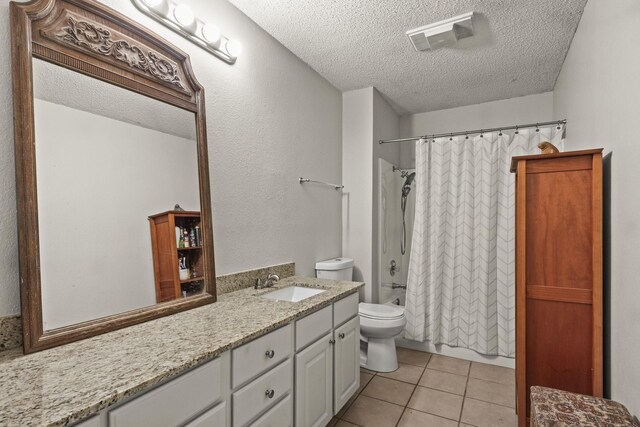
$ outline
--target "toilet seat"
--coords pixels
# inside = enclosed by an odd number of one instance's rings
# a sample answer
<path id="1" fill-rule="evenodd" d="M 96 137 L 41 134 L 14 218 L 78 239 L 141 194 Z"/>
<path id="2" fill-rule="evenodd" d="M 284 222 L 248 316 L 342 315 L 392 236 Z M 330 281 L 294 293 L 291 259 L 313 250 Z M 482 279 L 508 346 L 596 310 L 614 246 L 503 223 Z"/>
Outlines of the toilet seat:
<path id="1" fill-rule="evenodd" d="M 395 320 L 400 319 L 404 317 L 404 311 L 403 309 L 381 304 L 359 303 L 359 313 L 360 317 L 376 320 Z"/>

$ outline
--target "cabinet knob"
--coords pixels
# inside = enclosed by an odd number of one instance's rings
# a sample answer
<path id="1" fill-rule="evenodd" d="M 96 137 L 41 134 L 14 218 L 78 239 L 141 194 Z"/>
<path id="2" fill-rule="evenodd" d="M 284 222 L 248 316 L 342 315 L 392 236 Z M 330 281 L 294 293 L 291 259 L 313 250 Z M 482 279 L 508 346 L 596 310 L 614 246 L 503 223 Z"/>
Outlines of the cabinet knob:
<path id="1" fill-rule="evenodd" d="M 335 344 L 336 341 L 334 339 L 330 339 L 329 342 L 331 344 Z"/>
<path id="2" fill-rule="evenodd" d="M 272 398 L 274 397 L 275 393 L 276 392 L 272 389 L 267 389 L 265 392 L 265 396 L 266 396 L 271 399 Z"/>
<path id="3" fill-rule="evenodd" d="M 340 333 L 339 336 L 340 339 L 344 339 L 345 338 L 345 334 L 344 333 Z"/>
<path id="4" fill-rule="evenodd" d="M 274 357 L 275 353 L 274 350 L 267 350 L 265 353 L 266 357 L 270 358 L 270 359 Z"/>

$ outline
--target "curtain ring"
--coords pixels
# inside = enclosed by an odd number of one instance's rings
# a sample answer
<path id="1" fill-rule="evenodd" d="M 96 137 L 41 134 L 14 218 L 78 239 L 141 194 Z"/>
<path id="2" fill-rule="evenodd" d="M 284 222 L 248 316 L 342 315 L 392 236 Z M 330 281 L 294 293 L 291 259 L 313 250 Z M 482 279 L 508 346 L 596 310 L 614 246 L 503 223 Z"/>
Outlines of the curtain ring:
<path id="1" fill-rule="evenodd" d="M 499 136 L 500 136 L 504 135 L 502 133 L 502 129 L 499 129 Z"/>
<path id="2" fill-rule="evenodd" d="M 466 131 L 465 134 L 465 139 L 469 139 L 468 133 Z"/>
<path id="3" fill-rule="evenodd" d="M 449 141 L 453 141 L 452 140 L 453 133 L 450 133 Z"/>
<path id="4" fill-rule="evenodd" d="M 560 130 L 561 128 L 561 122 L 559 121 L 557 125 L 557 128 L 555 129 Z"/>
<path id="5" fill-rule="evenodd" d="M 484 131 L 485 130 L 481 129 L 480 137 L 483 138 L 483 135 Z"/>
<path id="6" fill-rule="evenodd" d="M 519 128 L 517 125 L 515 128 L 515 134 L 519 134 Z"/>
<path id="7" fill-rule="evenodd" d="M 536 130 L 534 131 L 539 132 L 540 131 L 538 123 L 536 123 Z"/>

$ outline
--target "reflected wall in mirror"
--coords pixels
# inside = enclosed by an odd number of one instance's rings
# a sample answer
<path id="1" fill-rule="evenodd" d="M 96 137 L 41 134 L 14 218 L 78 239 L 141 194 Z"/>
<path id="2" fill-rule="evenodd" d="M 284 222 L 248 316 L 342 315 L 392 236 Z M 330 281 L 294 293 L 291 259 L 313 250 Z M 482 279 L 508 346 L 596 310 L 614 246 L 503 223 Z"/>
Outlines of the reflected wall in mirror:
<path id="1" fill-rule="evenodd" d="M 43 325 L 45 331 L 156 304 L 153 256 L 149 217 L 172 208 L 175 204 L 192 211 L 200 211 L 194 113 L 170 105 L 38 59 L 33 59 L 35 129 Z M 179 256 L 185 272 L 196 259 L 187 253 Z M 185 291 L 172 298 L 160 298 L 159 303 L 195 293 L 185 283 Z M 189 233 L 196 225 L 183 224 L 183 230 Z M 177 261 L 171 271 L 179 271 Z"/>
<path id="2" fill-rule="evenodd" d="M 152 33 L 94 0 L 39 0 L 29 3 L 11 3 L 17 186 L 22 310 L 25 352 L 35 351 L 87 337 L 215 301 L 215 278 L 203 92 L 193 75 L 186 55 Z"/>

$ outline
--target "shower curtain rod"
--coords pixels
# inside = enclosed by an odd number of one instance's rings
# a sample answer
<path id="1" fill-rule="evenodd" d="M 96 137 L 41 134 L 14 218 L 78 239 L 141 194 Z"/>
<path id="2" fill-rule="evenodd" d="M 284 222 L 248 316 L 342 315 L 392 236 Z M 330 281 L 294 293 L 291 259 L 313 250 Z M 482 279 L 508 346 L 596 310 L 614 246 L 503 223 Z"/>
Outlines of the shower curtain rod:
<path id="1" fill-rule="evenodd" d="M 432 139 L 450 136 L 448 137 L 475 134 L 482 134 L 487 132 L 491 132 L 517 129 L 538 127 L 552 125 L 561 125 L 566 124 L 567 120 L 563 118 L 562 120 L 542 122 L 531 124 L 517 125 L 495 128 L 482 129 L 438 134 L 428 135 L 406 138 L 383 140 L 379 140 L 379 144 L 415 141 L 421 139 Z"/>

